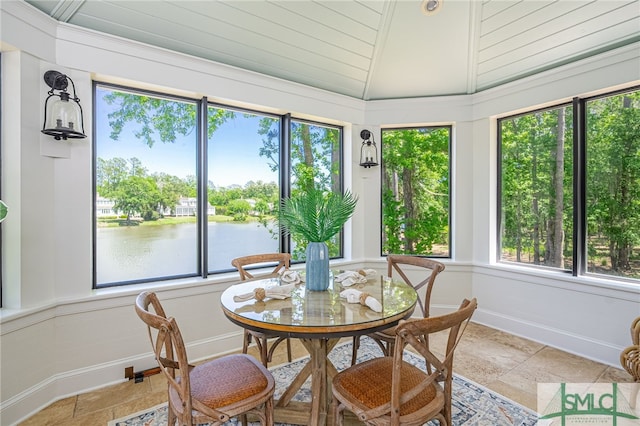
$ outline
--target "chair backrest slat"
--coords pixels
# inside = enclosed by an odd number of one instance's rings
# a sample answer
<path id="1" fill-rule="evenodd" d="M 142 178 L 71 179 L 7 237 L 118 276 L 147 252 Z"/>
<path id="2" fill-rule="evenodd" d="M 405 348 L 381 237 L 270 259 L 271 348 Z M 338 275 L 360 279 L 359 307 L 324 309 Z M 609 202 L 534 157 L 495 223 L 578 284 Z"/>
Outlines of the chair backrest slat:
<path id="1" fill-rule="evenodd" d="M 283 271 L 289 269 L 290 265 L 291 255 L 288 253 L 267 253 L 262 254 L 250 255 L 236 258 L 231 261 L 231 264 L 238 269 L 242 281 L 249 279 L 255 278 L 255 276 L 247 270 L 252 266 L 263 264 L 268 264 L 277 263 L 271 273 L 260 275 L 264 277 L 272 276 L 276 276 Z"/>
<path id="2" fill-rule="evenodd" d="M 396 330 L 396 337 L 394 353 L 394 369 L 392 377 L 391 404 L 391 424 L 398 424 L 401 404 L 412 398 L 436 380 L 444 382 L 445 405 L 444 414 L 446 421 L 451 425 L 451 408 L 453 365 L 454 352 L 466 327 L 477 307 L 477 302 L 475 298 L 470 301 L 465 299 L 457 310 L 448 314 L 416 320 L 401 321 Z M 404 349 L 409 345 L 423 356 L 428 364 L 433 368 L 426 368 L 430 374 L 412 390 L 411 394 L 402 394 L 400 383 Z M 433 353 L 429 345 L 429 334 L 448 330 L 448 337 L 444 355 L 439 357 Z"/>
<path id="3" fill-rule="evenodd" d="M 431 315 L 429 311 L 431 295 L 436 278 L 445 268 L 444 264 L 438 261 L 428 258 L 406 255 L 387 255 L 387 262 L 388 266 L 387 271 L 387 275 L 392 278 L 395 272 L 408 284 L 415 288 L 418 294 L 418 304 L 425 319 Z M 407 265 L 428 269 L 430 273 L 422 280 L 416 283 L 408 277 L 407 272 L 403 267 Z M 423 297 L 421 289 L 426 286 Z"/>
<path id="4" fill-rule="evenodd" d="M 184 411 L 190 420 L 193 408 L 216 418 L 225 414 L 214 409 L 202 405 L 192 399 L 190 377 L 191 366 L 189 364 L 184 341 L 176 321 L 173 317 L 167 317 L 155 293 L 149 292 L 142 292 L 137 297 L 135 307 L 136 312 L 147 326 L 149 336 L 155 357 L 161 370 L 168 382 L 168 386 L 175 391 L 182 402 Z"/>

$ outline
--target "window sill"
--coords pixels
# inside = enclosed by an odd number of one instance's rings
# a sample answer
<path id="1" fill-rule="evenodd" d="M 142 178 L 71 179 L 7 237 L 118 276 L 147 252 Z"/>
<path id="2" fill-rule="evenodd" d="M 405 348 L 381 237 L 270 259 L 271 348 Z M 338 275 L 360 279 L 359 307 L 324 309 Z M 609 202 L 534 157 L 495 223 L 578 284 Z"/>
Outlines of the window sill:
<path id="1" fill-rule="evenodd" d="M 536 285 L 540 285 L 591 294 L 628 299 L 632 301 L 640 302 L 640 284 L 592 276 L 572 276 L 570 272 L 532 267 L 503 263 L 496 263 L 488 265 L 475 265 L 474 272 L 527 282 Z"/>

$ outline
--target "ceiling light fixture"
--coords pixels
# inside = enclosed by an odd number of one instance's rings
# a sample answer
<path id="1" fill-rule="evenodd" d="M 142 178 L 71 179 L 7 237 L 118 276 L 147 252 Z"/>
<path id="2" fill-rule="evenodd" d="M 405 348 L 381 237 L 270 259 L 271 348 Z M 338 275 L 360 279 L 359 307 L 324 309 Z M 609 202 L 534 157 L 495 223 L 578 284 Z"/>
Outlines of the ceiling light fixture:
<path id="1" fill-rule="evenodd" d="M 439 12 L 442 8 L 442 6 L 443 0 L 423 0 L 421 4 L 421 10 L 423 14 L 429 16 L 434 15 Z"/>

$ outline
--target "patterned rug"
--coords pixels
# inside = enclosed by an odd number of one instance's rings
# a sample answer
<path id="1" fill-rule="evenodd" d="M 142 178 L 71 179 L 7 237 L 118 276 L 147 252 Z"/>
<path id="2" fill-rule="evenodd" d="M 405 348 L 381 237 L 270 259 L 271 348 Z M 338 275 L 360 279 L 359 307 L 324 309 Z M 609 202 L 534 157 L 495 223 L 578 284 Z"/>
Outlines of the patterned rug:
<path id="1" fill-rule="evenodd" d="M 537 414 L 529 409 L 461 376 L 454 375 L 453 384 L 452 417 L 453 426 L 536 426 L 538 419 Z M 167 408 L 165 403 L 108 423 L 107 426 L 163 426 L 167 424 Z M 276 399 L 283 393 L 291 379 L 300 371 L 306 362 L 305 358 L 290 363 L 270 368 L 276 382 L 276 388 L 275 395 Z M 331 361 L 339 371 L 349 366 L 351 357 L 351 343 L 345 343 L 335 347 L 329 355 Z M 382 355 L 374 341 L 365 337 L 361 342 L 358 357 L 359 362 Z M 292 400 L 296 401 L 311 401 L 310 380 L 310 378 Z M 407 361 L 424 369 L 424 359 L 406 351 L 405 357 Z M 240 423 L 233 419 L 224 425 L 234 426 Z M 437 426 L 437 421 L 428 423 L 429 426 Z M 275 425 L 290 426 L 281 423 Z"/>

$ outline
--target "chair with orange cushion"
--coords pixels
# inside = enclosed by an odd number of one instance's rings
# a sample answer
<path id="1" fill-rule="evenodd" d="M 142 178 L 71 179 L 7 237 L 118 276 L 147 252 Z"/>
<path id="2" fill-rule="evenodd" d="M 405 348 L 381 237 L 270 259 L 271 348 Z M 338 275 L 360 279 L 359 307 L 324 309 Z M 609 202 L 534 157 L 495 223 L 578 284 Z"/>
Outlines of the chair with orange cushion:
<path id="1" fill-rule="evenodd" d="M 241 281 L 249 279 L 258 278 L 276 277 L 285 270 L 289 269 L 291 256 L 289 253 L 266 253 L 240 257 L 233 259 L 231 263 L 239 271 Z M 242 353 L 247 353 L 248 347 L 254 338 L 258 348 L 263 365 L 267 366 L 272 359 L 273 353 L 277 346 L 284 341 L 286 341 L 288 362 L 292 361 L 291 343 L 289 339 L 251 330 L 244 329 Z M 258 277 L 256 277 L 247 270 L 252 267 L 256 267 L 272 263 L 277 263 L 271 273 L 263 274 Z M 268 339 L 275 339 L 270 348 L 268 346 Z"/>
<path id="2" fill-rule="evenodd" d="M 421 311 L 423 319 L 429 317 L 430 302 L 432 290 L 436 279 L 439 273 L 445 269 L 445 264 L 432 259 L 421 257 L 405 255 L 387 255 L 387 277 L 398 277 L 415 289 L 418 295 L 418 305 Z M 393 344 L 395 340 L 395 326 L 367 335 L 376 341 L 385 356 L 391 356 L 393 353 Z M 407 267 L 411 267 L 424 268 L 426 275 L 420 276 L 424 278 L 419 281 L 410 279 L 407 275 L 409 272 Z M 355 336 L 353 340 L 352 365 L 355 364 L 358 352 L 360 336 Z"/>
<path id="3" fill-rule="evenodd" d="M 392 356 L 374 358 L 351 366 L 334 376 L 332 385 L 334 426 L 343 425 L 344 409 L 354 413 L 358 419 L 368 425 L 422 425 L 433 419 L 438 419 L 440 426 L 451 426 L 451 407 L 454 352 L 466 326 L 477 306 L 476 298 L 470 301 L 465 299 L 457 310 L 445 315 L 407 321 L 401 321 L 395 329 L 396 337 Z M 448 331 L 448 337 L 443 354 L 440 358 L 431 351 L 427 342 L 430 334 Z M 407 345 L 425 358 L 427 367 L 425 371 L 402 359 Z"/>
<path id="4" fill-rule="evenodd" d="M 238 354 L 224 356 L 195 366 L 189 364 L 185 346 L 178 325 L 173 317 L 167 317 L 156 294 L 151 292 L 143 292 L 136 298 L 135 309 L 137 314 L 147 326 L 154 354 L 160 368 L 168 382 L 168 425 L 174 425 L 177 419 L 180 425 L 193 425 L 209 423 L 213 426 L 221 425 L 233 417 L 241 416 L 242 424 L 247 425 L 246 414 L 253 414 L 260 419 L 261 424 L 269 426 L 273 425 L 273 397 L 275 389 L 274 378 L 264 366 L 251 356 Z"/>

